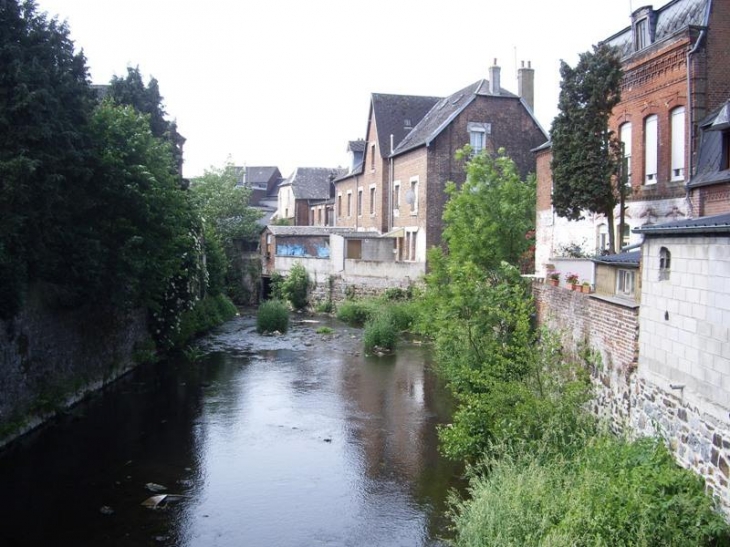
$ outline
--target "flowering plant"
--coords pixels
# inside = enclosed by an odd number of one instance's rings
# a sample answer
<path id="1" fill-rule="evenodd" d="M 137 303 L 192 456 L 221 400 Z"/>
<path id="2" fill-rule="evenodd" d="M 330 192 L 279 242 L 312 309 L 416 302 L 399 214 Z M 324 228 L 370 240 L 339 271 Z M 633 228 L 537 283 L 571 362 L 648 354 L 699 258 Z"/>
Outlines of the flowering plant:
<path id="1" fill-rule="evenodd" d="M 577 274 L 569 272 L 565 276 L 567 283 L 572 284 L 577 284 L 578 282 L 579 277 Z"/>
<path id="2" fill-rule="evenodd" d="M 553 280 L 559 280 L 560 278 L 560 272 L 556 270 L 555 270 L 548 272 L 548 277 Z"/>

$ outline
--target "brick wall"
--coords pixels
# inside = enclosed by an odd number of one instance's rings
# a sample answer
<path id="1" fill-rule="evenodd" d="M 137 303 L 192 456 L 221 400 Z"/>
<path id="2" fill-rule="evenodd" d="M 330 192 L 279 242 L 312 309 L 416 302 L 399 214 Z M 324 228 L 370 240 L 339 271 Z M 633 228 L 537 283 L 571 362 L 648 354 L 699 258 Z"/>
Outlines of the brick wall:
<path id="1" fill-rule="evenodd" d="M 645 360 L 647 341 L 642 342 L 641 358 L 638 351 L 640 322 L 638 310 L 599 300 L 595 297 L 536 282 L 533 286 L 539 323 L 561 332 L 565 349 L 575 354 L 587 355 L 589 349 L 602 357 L 591 364 L 590 369 L 596 390 L 591 409 L 596 415 L 606 420 L 613 431 L 634 437 L 659 435 L 665 440 L 679 464 L 703 477 L 709 493 L 716 497 L 725 513 L 730 515 L 730 427 L 727 411 L 728 397 L 723 398 L 725 409 L 710 402 L 708 398 L 699 396 L 684 376 L 670 382 L 665 370 L 659 375 Z M 717 345 L 699 344 L 709 351 L 715 346 L 720 354 L 696 359 L 689 367 L 690 373 L 704 369 L 717 371 L 718 367 L 729 376 L 730 345 L 727 341 L 730 318 L 723 317 L 723 322 L 710 335 L 722 337 L 723 343 Z M 670 361 L 682 360 L 688 354 L 681 341 L 688 341 L 688 332 L 664 333 L 657 341 L 657 345 L 671 355 Z M 727 306 L 728 292 L 719 297 L 710 299 L 718 306 Z M 716 390 L 728 384 L 715 377 Z M 653 329 L 641 320 L 642 332 Z M 693 302 L 703 301 L 699 294 L 688 299 Z M 694 323 L 681 320 L 681 324 L 691 329 Z M 696 308 L 687 304 L 685 299 L 684 309 Z M 730 240 L 723 249 L 730 249 Z M 645 272 L 644 277 L 654 274 Z"/>
<path id="2" fill-rule="evenodd" d="M 596 395 L 592 410 L 599 416 L 608 420 L 614 430 L 620 431 L 629 423 L 631 411 L 629 403 L 630 378 L 637 365 L 638 321 L 638 309 L 602 300 L 592 295 L 536 282 L 533 287 L 538 313 L 538 323 L 561 333 L 565 348 L 575 356 L 590 349 L 601 357 L 595 360 L 590 368 L 596 389 Z"/>

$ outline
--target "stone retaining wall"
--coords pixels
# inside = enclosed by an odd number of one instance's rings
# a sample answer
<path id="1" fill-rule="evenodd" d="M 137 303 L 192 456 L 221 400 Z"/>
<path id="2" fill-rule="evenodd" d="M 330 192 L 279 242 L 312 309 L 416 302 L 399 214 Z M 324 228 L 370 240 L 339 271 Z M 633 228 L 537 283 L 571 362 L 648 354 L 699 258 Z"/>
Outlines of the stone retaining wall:
<path id="1" fill-rule="evenodd" d="M 566 350 L 590 363 L 592 377 L 596 388 L 592 408 L 593 413 L 607 421 L 612 430 L 634 437 L 658 435 L 665 439 L 680 465 L 694 471 L 704 478 L 708 491 L 717 498 L 726 514 L 730 515 L 730 422 L 709 413 L 679 389 L 673 389 L 666 381 L 638 369 L 639 308 L 634 306 L 624 306 L 595 296 L 535 282 L 533 288 L 538 314 L 538 322 L 560 333 Z"/>
<path id="2" fill-rule="evenodd" d="M 56 412 L 122 375 L 136 365 L 135 352 L 144 347 L 148 338 L 145 313 L 141 311 L 133 312 L 125 316 L 111 316 L 98 309 L 82 311 L 53 310 L 44 305 L 41 291 L 37 289 L 30 292 L 25 308 L 11 321 L 0 321 L 0 445 L 38 425 Z"/>

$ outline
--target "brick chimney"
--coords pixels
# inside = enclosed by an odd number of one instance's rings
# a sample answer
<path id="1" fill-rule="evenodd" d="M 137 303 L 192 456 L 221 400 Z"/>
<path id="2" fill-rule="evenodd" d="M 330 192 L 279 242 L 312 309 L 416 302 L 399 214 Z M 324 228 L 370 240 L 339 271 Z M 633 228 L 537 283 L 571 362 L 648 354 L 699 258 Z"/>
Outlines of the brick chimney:
<path id="1" fill-rule="evenodd" d="M 489 90 L 490 94 L 496 95 L 500 94 L 501 87 L 500 76 L 500 68 L 497 64 L 497 60 L 495 57 L 493 65 L 489 69 Z"/>
<path id="2" fill-rule="evenodd" d="M 525 64 L 522 60 L 522 66 L 518 70 L 518 94 L 525 102 L 531 111 L 534 112 L 534 69 L 531 68 L 531 63 L 529 60 L 525 69 Z"/>

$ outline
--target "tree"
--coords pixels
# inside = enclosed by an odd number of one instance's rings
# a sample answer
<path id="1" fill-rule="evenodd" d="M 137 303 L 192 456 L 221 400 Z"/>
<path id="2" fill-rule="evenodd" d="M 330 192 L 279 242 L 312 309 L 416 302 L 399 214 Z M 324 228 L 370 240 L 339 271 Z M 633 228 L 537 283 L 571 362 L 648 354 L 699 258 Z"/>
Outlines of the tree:
<path id="1" fill-rule="evenodd" d="M 87 160 L 88 146 L 86 126 L 94 103 L 83 54 L 76 54 L 66 25 L 37 12 L 34 1 L 6 0 L 0 3 L 0 317 L 9 318 L 19 309 L 26 286 L 33 281 L 42 281 L 57 286 L 64 284 L 69 274 L 62 261 L 73 245 L 67 234 L 61 227 L 68 226 L 76 206 L 76 185 L 90 179 Z"/>
<path id="2" fill-rule="evenodd" d="M 614 209 L 621 200 L 621 193 L 625 191 L 624 185 L 618 183 L 618 172 L 621 161 L 620 143 L 607 125 L 613 109 L 620 101 L 621 65 L 617 51 L 611 46 L 602 44 L 593 47 L 593 51 L 581 54 L 577 66 L 573 68 L 561 61 L 561 89 L 559 97 L 559 112 L 553 123 L 551 134 L 553 159 L 551 165 L 553 177 L 553 204 L 558 215 L 573 220 L 581 219 L 585 210 L 605 215 L 609 226 L 614 226 Z M 615 252 L 615 235 L 612 229 L 608 231 L 610 252 Z"/>
<path id="3" fill-rule="evenodd" d="M 225 277 L 230 293 L 235 296 L 241 284 L 242 263 L 238 246 L 241 242 L 255 242 L 259 233 L 258 220 L 261 214 L 249 206 L 250 189 L 239 185 L 235 166 L 228 165 L 222 169 L 207 169 L 203 176 L 192 180 L 190 187 L 190 193 L 194 204 L 205 225 L 205 234 L 206 248 L 219 246 L 224 250 L 226 257 L 224 272 L 211 271 L 211 280 L 214 275 Z"/>
<path id="4" fill-rule="evenodd" d="M 127 76 L 123 78 L 115 75 L 110 82 L 109 95 L 116 104 L 132 106 L 140 112 L 149 116 L 149 122 L 152 133 L 155 137 L 165 139 L 170 143 L 176 170 L 178 175 L 182 176 L 182 149 L 185 139 L 178 133 L 176 122 L 167 120 L 157 79 L 151 76 L 149 83 L 145 86 L 139 67 L 127 67 Z"/>
<path id="5" fill-rule="evenodd" d="M 529 236 L 534 227 L 535 211 L 535 182 L 533 176 L 523 183 L 520 179 L 514 162 L 501 149 L 497 156 L 493 157 L 486 153 L 476 155 L 467 164 L 467 179 L 459 189 L 454 183 L 448 183 L 445 190 L 449 197 L 443 216 L 445 224 L 443 237 L 448 245 L 449 254 L 458 262 L 469 261 L 484 269 L 494 269 L 504 262 L 514 265 L 518 264 L 522 255 L 532 245 Z M 462 150 L 457 153 L 457 159 L 463 157 L 469 150 Z"/>

